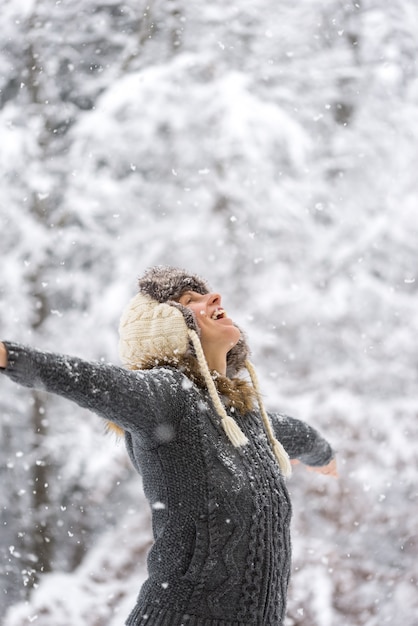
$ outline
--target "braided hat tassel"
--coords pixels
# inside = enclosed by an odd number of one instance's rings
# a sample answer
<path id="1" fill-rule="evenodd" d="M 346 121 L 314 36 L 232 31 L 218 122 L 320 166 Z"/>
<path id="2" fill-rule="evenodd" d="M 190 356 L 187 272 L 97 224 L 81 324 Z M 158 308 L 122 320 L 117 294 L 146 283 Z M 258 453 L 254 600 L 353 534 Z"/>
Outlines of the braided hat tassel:
<path id="1" fill-rule="evenodd" d="M 207 386 L 211 398 L 220 417 L 223 428 L 228 438 L 235 447 L 245 446 L 248 442 L 247 438 L 233 418 L 228 415 L 220 399 L 214 382 L 205 358 L 202 346 L 197 334 L 194 330 L 189 329 L 188 333 L 196 353 L 196 356 Z"/>
<path id="2" fill-rule="evenodd" d="M 270 420 L 265 409 L 262 399 L 257 377 L 255 371 L 254 367 L 251 362 L 247 360 L 245 364 L 250 376 L 256 395 L 265 430 L 276 458 L 284 476 L 288 477 L 292 474 L 292 469 L 289 457 L 283 446 L 276 438 L 273 431 Z"/>

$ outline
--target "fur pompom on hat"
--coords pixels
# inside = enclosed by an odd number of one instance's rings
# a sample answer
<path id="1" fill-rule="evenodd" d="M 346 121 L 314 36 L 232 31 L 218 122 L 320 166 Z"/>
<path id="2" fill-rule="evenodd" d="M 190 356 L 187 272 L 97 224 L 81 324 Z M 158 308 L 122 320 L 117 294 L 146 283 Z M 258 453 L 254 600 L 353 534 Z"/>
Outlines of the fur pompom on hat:
<path id="1" fill-rule="evenodd" d="M 225 433 L 235 447 L 246 446 L 248 440 L 235 421 L 227 412 L 217 390 L 214 380 L 207 363 L 199 337 L 200 333 L 199 327 L 192 311 L 176 302 L 185 291 L 193 291 L 203 295 L 211 293 L 207 283 L 198 276 L 174 267 L 157 266 L 148 270 L 138 281 L 139 293 L 132 298 L 122 315 L 119 327 L 119 351 L 122 362 L 128 368 L 133 370 L 143 368 L 152 358 L 157 363 L 194 353 L 215 408 L 220 417 Z M 276 440 L 267 414 L 263 405 L 254 368 L 248 360 L 249 349 L 241 332 L 241 337 L 237 344 L 227 353 L 227 376 L 232 377 L 245 368 L 249 373 L 257 398 L 266 432 L 283 473 L 287 476 L 291 473 L 290 461 L 282 445 Z"/>

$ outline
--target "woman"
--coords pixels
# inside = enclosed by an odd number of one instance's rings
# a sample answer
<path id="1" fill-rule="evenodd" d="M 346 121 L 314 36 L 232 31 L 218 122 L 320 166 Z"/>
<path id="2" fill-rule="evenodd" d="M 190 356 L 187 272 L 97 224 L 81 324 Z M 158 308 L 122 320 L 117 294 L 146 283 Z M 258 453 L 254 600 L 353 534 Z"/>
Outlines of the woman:
<path id="1" fill-rule="evenodd" d="M 8 342 L 0 345 L 0 365 L 12 380 L 29 387 L 39 387 L 61 395 L 95 412 L 124 434 L 127 451 L 135 468 L 142 475 L 144 491 L 152 509 L 154 542 L 148 557 L 148 578 L 141 589 L 137 603 L 126 622 L 128 626 L 282 626 L 284 617 L 290 565 L 290 528 L 291 506 L 284 476 L 290 474 L 290 458 L 304 463 L 326 474 L 337 475 L 331 447 L 316 431 L 303 422 L 278 414 L 267 414 L 262 403 L 254 370 L 248 359 L 248 349 L 242 333 L 226 314 L 218 294 L 212 293 L 201 278 L 176 268 L 156 267 L 148 271 L 139 281 L 139 291 L 122 315 L 120 326 L 120 355 L 127 369 L 34 350 Z M 249 371 L 251 384 L 237 375 L 244 369 Z"/>

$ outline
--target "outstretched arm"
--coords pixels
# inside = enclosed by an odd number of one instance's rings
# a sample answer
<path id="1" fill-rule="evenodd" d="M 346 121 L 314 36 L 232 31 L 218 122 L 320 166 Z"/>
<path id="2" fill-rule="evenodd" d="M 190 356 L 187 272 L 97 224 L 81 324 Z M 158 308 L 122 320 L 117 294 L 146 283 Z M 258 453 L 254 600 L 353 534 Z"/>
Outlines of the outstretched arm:
<path id="1" fill-rule="evenodd" d="M 281 414 L 276 413 L 270 415 L 271 422 L 277 439 L 282 443 L 291 460 L 292 464 L 296 464 L 300 462 L 308 466 L 308 470 L 336 477 L 338 475 L 334 453 L 329 443 L 321 436 L 317 430 L 300 420 Z"/>
<path id="2" fill-rule="evenodd" d="M 152 439 L 160 421 L 168 422 L 170 413 L 167 408 L 174 404 L 180 405 L 178 413 L 183 415 L 181 385 L 171 370 L 160 369 L 156 372 L 148 371 L 133 372 L 113 365 L 88 361 L 75 357 L 36 350 L 14 343 L 5 342 L 2 346 L 0 363 L 7 365 L 4 372 L 12 381 L 27 387 L 41 389 L 64 397 L 117 424 L 125 430 L 140 433 L 146 438 Z"/>

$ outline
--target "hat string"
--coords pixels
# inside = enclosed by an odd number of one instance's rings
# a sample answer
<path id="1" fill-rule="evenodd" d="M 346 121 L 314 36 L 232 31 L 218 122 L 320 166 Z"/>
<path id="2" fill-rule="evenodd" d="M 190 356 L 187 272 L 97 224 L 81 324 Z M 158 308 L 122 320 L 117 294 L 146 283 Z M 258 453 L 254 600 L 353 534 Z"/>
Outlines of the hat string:
<path id="1" fill-rule="evenodd" d="M 203 350 L 201 343 L 196 331 L 188 328 L 188 334 L 193 344 L 198 362 L 205 380 L 212 401 L 220 417 L 223 428 L 228 438 L 235 447 L 240 447 L 248 444 L 248 439 L 242 431 L 234 419 L 228 415 L 223 404 L 220 399 L 217 389 L 210 372 Z"/>
<path id="2" fill-rule="evenodd" d="M 206 383 L 212 401 L 221 419 L 221 423 L 228 438 L 235 447 L 240 447 L 248 444 L 248 439 L 242 431 L 234 419 L 228 415 L 222 402 L 208 366 L 199 337 L 194 330 L 188 329 L 188 334 L 194 347 L 197 359 Z M 287 477 L 291 475 L 292 470 L 289 457 L 282 444 L 276 439 L 268 416 L 263 403 L 256 373 L 254 367 L 250 361 L 246 360 L 245 365 L 249 373 L 256 395 L 264 427 L 275 456 L 283 475 Z"/>
<path id="3" fill-rule="evenodd" d="M 259 385 L 257 376 L 254 367 L 250 361 L 246 359 L 245 366 L 249 373 L 256 395 L 265 430 L 277 460 L 284 476 L 288 477 L 292 474 L 292 469 L 289 457 L 282 444 L 275 437 L 271 423 L 264 406 Z"/>

